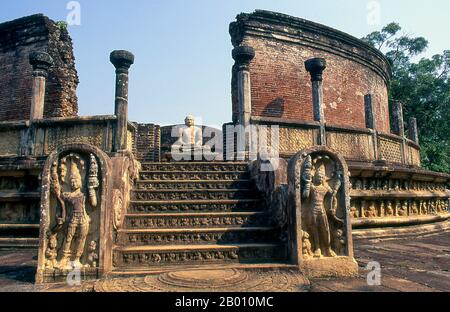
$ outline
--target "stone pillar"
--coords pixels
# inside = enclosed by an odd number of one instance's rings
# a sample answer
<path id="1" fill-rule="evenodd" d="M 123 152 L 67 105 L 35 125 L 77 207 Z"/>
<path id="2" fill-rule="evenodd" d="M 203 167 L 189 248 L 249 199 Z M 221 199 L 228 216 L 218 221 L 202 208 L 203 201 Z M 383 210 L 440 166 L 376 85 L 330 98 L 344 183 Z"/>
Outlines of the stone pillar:
<path id="1" fill-rule="evenodd" d="M 117 123 L 114 136 L 113 145 L 113 151 L 116 152 L 126 150 L 127 146 L 128 109 L 128 77 L 129 69 L 134 62 L 134 55 L 130 52 L 122 50 L 116 50 L 111 53 L 110 58 L 111 63 L 115 66 L 116 70 L 115 108 L 115 114 L 117 118 Z"/>
<path id="2" fill-rule="evenodd" d="M 397 101 L 393 101 L 391 109 L 392 123 L 391 128 L 392 126 L 392 133 L 393 133 L 399 136 L 404 137 L 404 127 L 403 112 L 402 105 L 401 103 Z"/>
<path id="3" fill-rule="evenodd" d="M 310 73 L 311 77 L 312 87 L 313 113 L 314 120 L 320 122 L 320 130 L 319 145 L 326 145 L 325 130 L 325 119 L 323 105 L 323 79 L 322 74 L 326 67 L 326 60 L 322 58 L 314 58 L 306 61 L 305 66 L 306 70 Z"/>
<path id="4" fill-rule="evenodd" d="M 33 78 L 32 83 L 32 91 L 30 113 L 29 119 L 30 121 L 30 125 L 27 129 L 23 131 L 20 144 L 20 155 L 28 159 L 34 155 L 37 138 L 37 130 L 33 121 L 43 119 L 44 114 L 46 79 L 48 76 L 48 70 L 53 64 L 53 59 L 48 53 L 35 51 L 29 54 L 29 62 L 32 67 L 32 74 Z"/>
<path id="5" fill-rule="evenodd" d="M 43 119 L 44 109 L 45 95 L 46 79 L 48 75 L 48 70 L 53 64 L 53 60 L 50 55 L 44 52 L 32 52 L 29 56 L 29 61 L 33 68 L 33 73 L 32 96 L 30 114 L 30 121 L 32 122 L 35 120 Z"/>
<path id="6" fill-rule="evenodd" d="M 232 56 L 236 63 L 237 75 L 237 83 L 238 105 L 239 114 L 238 119 L 238 124 L 242 125 L 245 127 L 250 124 L 251 110 L 251 88 L 249 66 L 251 62 L 255 56 L 255 52 L 253 48 L 249 46 L 244 46 L 235 47 L 232 52 Z"/>
<path id="7" fill-rule="evenodd" d="M 391 129 L 392 133 L 393 133 L 401 137 L 402 137 L 402 150 L 403 158 L 402 162 L 407 165 L 409 157 L 405 136 L 404 126 L 403 113 L 402 103 L 398 101 L 394 101 L 392 102 L 391 111 L 392 120 Z"/>
<path id="8" fill-rule="evenodd" d="M 365 116 L 366 128 L 374 130 L 376 129 L 375 116 L 373 104 L 372 99 L 372 95 L 370 94 L 368 94 L 364 96 L 365 111 Z"/>
<path id="9" fill-rule="evenodd" d="M 376 127 L 376 121 L 374 108 L 371 94 L 368 94 L 364 96 L 365 113 L 365 122 L 366 128 L 373 130 L 372 134 L 373 142 L 373 148 L 374 158 L 378 160 L 378 149 Z"/>
<path id="10" fill-rule="evenodd" d="M 419 144 L 417 122 L 416 118 L 412 117 L 409 120 L 409 124 L 408 133 L 409 139 L 413 141 L 417 144 Z"/>

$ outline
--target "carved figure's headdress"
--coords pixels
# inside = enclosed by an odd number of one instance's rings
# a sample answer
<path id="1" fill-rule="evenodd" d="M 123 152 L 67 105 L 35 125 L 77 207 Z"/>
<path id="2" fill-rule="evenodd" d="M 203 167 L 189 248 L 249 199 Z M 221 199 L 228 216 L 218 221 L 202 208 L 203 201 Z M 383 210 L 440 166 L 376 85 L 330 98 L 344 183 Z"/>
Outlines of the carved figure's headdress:
<path id="1" fill-rule="evenodd" d="M 315 174 L 315 176 L 318 176 L 319 174 L 323 176 L 326 176 L 326 173 L 324 164 L 323 163 L 316 167 Z"/>
<path id="2" fill-rule="evenodd" d="M 81 177 L 77 163 L 74 161 L 73 160 L 71 164 L 70 179 L 76 179 L 81 181 Z"/>

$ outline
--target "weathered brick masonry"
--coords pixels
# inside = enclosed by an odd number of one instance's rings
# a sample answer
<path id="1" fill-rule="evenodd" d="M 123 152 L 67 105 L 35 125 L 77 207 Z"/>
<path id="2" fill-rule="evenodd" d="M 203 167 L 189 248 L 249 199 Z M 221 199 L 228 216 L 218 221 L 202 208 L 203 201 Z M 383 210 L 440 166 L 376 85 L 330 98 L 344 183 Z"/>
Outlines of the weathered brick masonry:
<path id="1" fill-rule="evenodd" d="M 236 21 L 230 25 L 233 46 L 244 44 L 254 48 L 256 55 L 250 66 L 252 105 L 252 116 L 271 117 L 303 121 L 313 121 L 310 74 L 305 70 L 304 61 L 314 57 L 326 58 L 327 68 L 324 73 L 324 110 L 327 123 L 345 126 L 365 127 L 364 94 L 372 94 L 374 105 L 377 131 L 389 132 L 388 84 L 390 77 L 390 68 L 385 58 L 377 51 L 360 40 L 328 27 L 304 20 L 277 13 L 257 10 L 254 14 L 239 14 Z M 237 116 L 237 107 L 235 69 L 233 72 L 232 90 L 233 96 L 233 121 Z"/>
<path id="2" fill-rule="evenodd" d="M 160 126 L 152 124 L 136 124 L 137 129 L 136 134 L 135 143 L 135 154 L 137 158 L 141 161 L 159 161 L 160 159 L 161 133 Z"/>
<path id="3" fill-rule="evenodd" d="M 76 116 L 78 112 L 76 90 L 78 83 L 78 79 L 72 47 L 72 41 L 66 28 L 58 24 L 41 14 L 37 14 L 1 24 L 0 25 L 0 121 L 24 120 L 29 118 L 31 97 L 32 69 L 29 63 L 29 54 L 33 51 L 41 51 L 49 53 L 54 61 L 54 66 L 50 69 L 47 81 L 44 117 L 65 117 Z"/>

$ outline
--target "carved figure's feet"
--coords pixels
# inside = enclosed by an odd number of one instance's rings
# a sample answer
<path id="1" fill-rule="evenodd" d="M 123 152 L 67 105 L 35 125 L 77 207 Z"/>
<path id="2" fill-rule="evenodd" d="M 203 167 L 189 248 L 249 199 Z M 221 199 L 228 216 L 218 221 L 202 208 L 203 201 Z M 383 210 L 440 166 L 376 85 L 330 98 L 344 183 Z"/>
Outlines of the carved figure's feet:
<path id="1" fill-rule="evenodd" d="M 320 248 L 318 250 L 317 248 L 314 252 L 314 257 L 316 258 L 320 258 L 322 255 Z"/>
<path id="2" fill-rule="evenodd" d="M 57 265 L 53 262 L 55 261 L 50 260 L 46 260 L 45 264 L 45 268 L 48 269 L 54 269 L 56 266 Z"/>
<path id="3" fill-rule="evenodd" d="M 72 268 L 81 268 L 84 266 L 81 263 L 79 258 L 76 258 L 72 263 Z"/>
<path id="4" fill-rule="evenodd" d="M 306 259 L 310 259 L 312 257 L 312 253 L 307 251 L 303 251 L 303 257 Z"/>
<path id="5" fill-rule="evenodd" d="M 332 249 L 328 249 L 327 254 L 327 256 L 332 257 L 337 257 L 337 255 Z"/>
<path id="6" fill-rule="evenodd" d="M 64 270 L 72 270 L 72 266 L 69 257 L 63 257 L 59 263 L 59 269 Z"/>

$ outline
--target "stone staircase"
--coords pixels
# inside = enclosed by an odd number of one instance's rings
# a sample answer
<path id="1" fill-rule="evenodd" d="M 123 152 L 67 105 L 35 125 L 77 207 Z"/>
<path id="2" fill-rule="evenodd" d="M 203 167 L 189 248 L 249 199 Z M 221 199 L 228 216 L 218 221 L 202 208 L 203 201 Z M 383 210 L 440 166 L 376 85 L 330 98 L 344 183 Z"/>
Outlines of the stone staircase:
<path id="1" fill-rule="evenodd" d="M 38 247 L 39 242 L 38 238 L 39 232 L 40 185 L 39 175 L 43 165 L 43 160 L 39 159 L 31 162 L 20 162 L 14 157 L 4 157 L 0 159 L 0 248 L 16 248 L 27 247 L 34 248 Z"/>
<path id="2" fill-rule="evenodd" d="M 246 163 L 193 162 L 189 163 L 143 163 L 140 178 L 136 183 L 131 195 L 131 203 L 125 219 L 123 228 L 118 232 L 113 253 L 113 261 L 116 272 L 157 269 L 166 266 L 193 266 L 200 265 L 249 263 L 279 263 L 286 260 L 286 248 L 279 240 L 279 230 L 271 224 L 270 220 L 264 211 L 263 201 L 251 181 Z"/>

